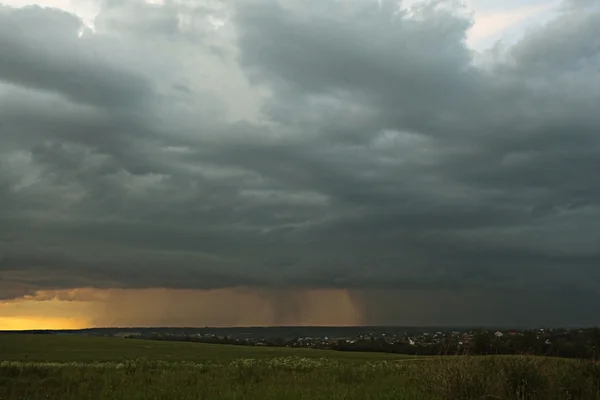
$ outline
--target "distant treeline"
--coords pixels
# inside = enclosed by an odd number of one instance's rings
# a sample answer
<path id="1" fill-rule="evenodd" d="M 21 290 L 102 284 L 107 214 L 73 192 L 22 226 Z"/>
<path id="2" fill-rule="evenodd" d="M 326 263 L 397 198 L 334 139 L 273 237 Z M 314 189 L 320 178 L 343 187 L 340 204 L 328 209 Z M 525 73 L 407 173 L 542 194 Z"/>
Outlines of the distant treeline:
<path id="1" fill-rule="evenodd" d="M 581 341 L 573 342 L 566 340 L 559 340 L 548 344 L 538 339 L 532 340 L 524 336 L 513 337 L 507 340 L 483 336 L 463 345 L 449 341 L 426 345 L 399 343 L 388 343 L 379 339 L 358 341 L 354 343 L 342 343 L 334 344 L 330 349 L 341 351 L 358 351 L 367 352 L 371 351 L 412 355 L 455 355 L 459 354 L 482 355 L 533 355 L 572 358 L 598 358 L 595 345 Z"/>

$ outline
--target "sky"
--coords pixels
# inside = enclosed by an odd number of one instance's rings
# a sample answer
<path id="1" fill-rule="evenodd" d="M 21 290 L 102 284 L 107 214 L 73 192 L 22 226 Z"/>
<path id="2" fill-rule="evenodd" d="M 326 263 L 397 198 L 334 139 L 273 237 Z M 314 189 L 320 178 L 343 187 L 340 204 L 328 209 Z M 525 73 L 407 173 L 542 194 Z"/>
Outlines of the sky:
<path id="1" fill-rule="evenodd" d="M 387 325 L 600 325 L 600 180 L 600 4 L 595 0 L 532 1 L 480 0 L 397 1 L 387 0 L 168 0 L 0 1 L 0 329 L 57 329 L 111 326 Z"/>

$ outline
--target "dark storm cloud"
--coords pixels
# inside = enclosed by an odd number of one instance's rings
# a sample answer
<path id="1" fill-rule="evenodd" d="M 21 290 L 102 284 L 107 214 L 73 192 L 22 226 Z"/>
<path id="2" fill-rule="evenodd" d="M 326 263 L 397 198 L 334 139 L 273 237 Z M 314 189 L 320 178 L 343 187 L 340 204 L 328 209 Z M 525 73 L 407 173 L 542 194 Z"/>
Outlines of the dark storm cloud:
<path id="1" fill-rule="evenodd" d="M 531 302 L 530 311 L 543 309 L 536 296 L 569 303 L 564 309 L 574 309 L 588 301 L 597 305 L 596 287 L 600 278 L 594 268 L 600 261 L 600 185 L 594 175 L 600 168 L 600 47 L 600 9 L 581 1 L 569 1 L 557 17 L 507 49 L 499 46 L 485 54 L 487 62 L 478 65 L 464 41 L 470 20 L 432 3 L 408 12 L 395 10 L 394 2 L 313 2 L 309 7 L 291 2 L 251 1 L 233 7 L 223 29 L 216 32 L 207 21 L 208 3 L 197 2 L 195 25 L 186 20 L 192 6 L 169 2 L 165 7 L 115 1 L 98 15 L 95 34 L 78 37 L 82 22 L 69 14 L 42 8 L 3 9 L 0 15 L 0 55 L 0 112 L 0 288 L 4 298 L 44 289 L 79 287 L 127 287 L 218 288 L 238 286 L 347 288 L 364 294 L 369 322 L 401 323 L 409 313 L 395 304 L 413 298 L 430 308 L 431 321 L 447 319 L 432 306 L 438 301 L 464 308 L 487 292 L 497 302 L 505 295 Z M 510 301 L 499 308 L 518 320 L 525 318 L 510 311 Z"/>
<path id="2" fill-rule="evenodd" d="M 118 65 L 111 65 L 115 61 L 108 58 L 108 54 L 99 55 L 89 49 L 90 43 L 86 40 L 79 40 L 77 36 L 81 28 L 81 21 L 73 15 L 59 11 L 32 7 L 22 11 L 2 10 L 0 17 L 0 80 L 35 89 L 55 91 L 65 95 L 75 102 L 84 102 L 109 107 L 129 106 L 142 100 L 152 92 L 145 78 Z"/>

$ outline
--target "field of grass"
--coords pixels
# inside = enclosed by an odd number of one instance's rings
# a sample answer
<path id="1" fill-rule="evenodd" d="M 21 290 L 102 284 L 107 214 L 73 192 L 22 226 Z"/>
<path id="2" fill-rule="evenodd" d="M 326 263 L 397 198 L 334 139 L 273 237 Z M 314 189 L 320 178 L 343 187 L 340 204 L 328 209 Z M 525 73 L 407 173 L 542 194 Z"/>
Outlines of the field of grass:
<path id="1" fill-rule="evenodd" d="M 0 400 L 59 400 L 102 399 L 152 400 L 233 399 L 431 399 L 435 400 L 470 399 L 600 399 L 600 363 L 531 357 L 450 357 L 416 358 L 373 353 L 349 353 L 303 349 L 249 347 L 70 336 L 50 336 L 0 335 Z"/>
<path id="2" fill-rule="evenodd" d="M 388 354 L 349 352 L 295 348 L 260 347 L 166 341 L 158 341 L 101 337 L 77 336 L 0 334 L 0 360 L 9 361 L 39 361 L 70 362 L 74 361 L 87 362 L 135 360 L 142 359 L 168 361 L 223 362 L 241 358 L 261 359 L 279 357 L 332 358 L 339 360 L 388 360 L 404 358 L 409 356 Z"/>

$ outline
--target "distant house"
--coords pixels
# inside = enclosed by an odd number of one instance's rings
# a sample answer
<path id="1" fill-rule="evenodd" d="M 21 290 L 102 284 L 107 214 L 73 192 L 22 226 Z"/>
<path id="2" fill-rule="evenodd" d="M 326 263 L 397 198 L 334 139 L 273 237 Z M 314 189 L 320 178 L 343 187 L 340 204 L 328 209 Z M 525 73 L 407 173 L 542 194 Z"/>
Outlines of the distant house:
<path id="1" fill-rule="evenodd" d="M 115 337 L 124 338 L 131 338 L 140 337 L 141 335 L 141 333 L 137 332 L 119 332 L 114 334 Z"/>
<path id="2" fill-rule="evenodd" d="M 497 331 L 494 333 L 495 337 L 500 338 L 498 337 L 502 337 L 505 335 L 502 332 L 498 331 Z"/>

